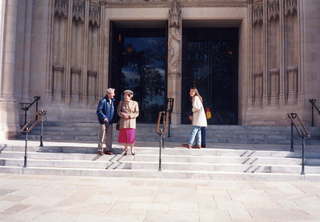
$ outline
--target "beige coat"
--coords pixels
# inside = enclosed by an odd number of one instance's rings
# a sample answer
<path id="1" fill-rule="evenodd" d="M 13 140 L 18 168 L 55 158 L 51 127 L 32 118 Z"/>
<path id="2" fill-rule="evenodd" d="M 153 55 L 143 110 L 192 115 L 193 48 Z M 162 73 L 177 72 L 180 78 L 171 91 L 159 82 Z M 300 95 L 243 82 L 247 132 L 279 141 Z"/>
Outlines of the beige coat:
<path id="1" fill-rule="evenodd" d="M 118 114 L 120 118 L 120 129 L 123 128 L 136 128 L 136 119 L 139 115 L 139 110 L 138 103 L 135 101 L 129 100 L 131 101 L 125 102 L 127 101 L 121 101 L 118 106 L 117 111 Z M 120 113 L 124 113 L 129 114 L 129 119 L 125 119 L 123 115 Z"/>
<path id="2" fill-rule="evenodd" d="M 192 125 L 197 126 L 203 127 L 207 127 L 207 121 L 204 108 L 202 103 L 199 97 L 198 96 L 194 96 L 192 100 L 192 110 L 193 114 L 192 119 Z"/>

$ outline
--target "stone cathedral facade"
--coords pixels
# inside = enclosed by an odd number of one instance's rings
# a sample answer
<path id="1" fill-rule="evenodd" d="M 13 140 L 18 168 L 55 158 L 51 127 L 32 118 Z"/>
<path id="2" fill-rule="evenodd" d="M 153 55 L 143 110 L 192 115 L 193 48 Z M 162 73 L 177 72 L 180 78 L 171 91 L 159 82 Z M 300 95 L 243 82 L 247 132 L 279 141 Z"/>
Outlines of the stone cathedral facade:
<path id="1" fill-rule="evenodd" d="M 316 0 L 0 0 L 0 138 L 12 137 L 18 133 L 23 115 L 19 104 L 32 101 L 33 96 L 41 96 L 40 106 L 48 111 L 48 121 L 96 121 L 95 110 L 97 102 L 104 94 L 106 87 L 122 86 L 117 79 L 131 77 L 123 73 L 126 67 L 117 61 L 125 61 L 129 58 L 124 53 L 131 53 L 133 46 L 146 50 L 144 46 L 132 40 L 136 29 L 142 30 L 139 35 L 152 36 L 148 30 L 160 30 L 165 40 L 165 53 L 161 61 L 153 64 L 165 64 L 161 83 L 159 89 L 163 89 L 163 93 L 152 97 L 169 97 L 175 99 L 172 122 L 180 125 L 185 111 L 183 105 L 188 84 L 187 72 L 199 73 L 200 78 L 206 64 L 197 66 L 187 62 L 188 50 L 198 50 L 197 52 L 210 52 L 202 58 L 212 58 L 219 53 L 224 56 L 223 51 L 203 50 L 204 45 L 199 46 L 201 50 L 192 48 L 203 38 L 203 32 L 212 32 L 213 39 L 225 30 L 220 39 L 211 41 L 209 35 L 205 36 L 208 45 L 213 44 L 213 50 L 223 48 L 223 38 L 230 38 L 228 30 L 232 28 L 236 31 L 233 35 L 236 49 L 227 51 L 234 61 L 234 83 L 227 91 L 233 91 L 233 124 L 242 125 L 287 125 L 286 112 L 298 112 L 309 126 L 311 119 L 311 107 L 308 99 L 320 99 L 320 1 Z M 224 88 L 215 85 L 214 80 L 209 80 L 213 83 L 208 87 L 207 101 L 215 97 L 212 110 L 218 109 L 214 104 L 228 100 L 224 93 L 219 94 L 219 90 Z M 208 60 L 208 67 L 220 67 L 225 70 L 222 64 L 229 58 L 221 56 L 220 60 Z M 215 79 L 223 79 L 224 71 L 209 72 L 206 78 L 211 79 L 210 75 L 216 75 Z M 125 50 L 119 49 L 123 41 L 126 32 L 127 42 Z M 204 83 L 192 77 L 200 91 Z M 144 91 L 139 99 L 148 97 Z M 316 124 L 320 125 L 320 118 L 316 118 Z M 190 48 L 185 46 L 190 40 Z M 152 65 L 144 65 L 144 70 Z M 221 111 L 221 124 L 224 117 Z M 145 104 L 146 109 L 152 105 Z M 140 60 L 134 64 L 142 64 Z M 229 84 L 221 82 L 225 87 Z M 214 96 L 210 90 L 215 90 Z M 200 36 L 198 41 L 195 36 Z"/>

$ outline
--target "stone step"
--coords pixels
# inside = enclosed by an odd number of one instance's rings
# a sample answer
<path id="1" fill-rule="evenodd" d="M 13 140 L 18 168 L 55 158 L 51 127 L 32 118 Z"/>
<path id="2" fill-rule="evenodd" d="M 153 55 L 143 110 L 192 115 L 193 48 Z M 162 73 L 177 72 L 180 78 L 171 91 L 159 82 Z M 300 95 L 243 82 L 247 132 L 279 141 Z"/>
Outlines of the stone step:
<path id="1" fill-rule="evenodd" d="M 162 154 L 162 162 L 174 162 L 181 163 L 185 162 L 192 163 L 212 163 L 223 164 L 227 163 L 232 164 L 236 164 L 251 165 L 258 164 L 283 165 L 300 165 L 301 161 L 300 156 L 293 157 L 261 156 L 249 156 L 251 157 L 212 155 L 213 156 L 185 155 L 174 155 Z M 78 161 L 105 162 L 124 161 L 147 162 L 157 162 L 159 158 L 157 154 L 142 154 L 139 149 L 137 155 L 133 156 L 130 155 L 124 156 L 120 154 L 112 155 L 105 155 L 101 156 L 94 154 L 85 154 L 63 153 L 52 153 L 30 152 L 28 154 L 28 159 L 37 160 L 64 161 Z M 5 159 L 16 159 L 23 158 L 24 152 L 6 151 L 1 153 L 0 158 Z M 320 165 L 320 159 L 307 157 L 305 161 L 306 165 L 316 166 Z"/>
<path id="2" fill-rule="evenodd" d="M 262 173 L 242 172 L 238 173 L 232 172 L 200 171 L 189 171 L 169 170 L 165 170 L 160 172 L 156 170 L 134 170 L 118 169 L 114 170 L 96 169 L 85 169 L 42 167 L 29 167 L 25 168 L 10 166 L 0 166 L 0 173 L 44 175 L 74 176 L 81 176 L 104 177 L 123 177 L 146 178 L 156 178 L 179 179 L 194 179 L 227 180 L 251 180 L 255 181 L 259 180 L 276 181 L 301 180 L 316 181 L 320 181 L 320 174 L 308 174 L 304 175 L 287 173 Z"/>
<path id="3" fill-rule="evenodd" d="M 230 172 L 271 173 L 294 173 L 296 174 L 300 172 L 301 168 L 299 165 L 278 165 L 249 164 L 213 163 L 203 163 L 199 162 L 195 163 L 189 162 L 166 162 L 165 159 L 162 163 L 162 169 L 165 170 L 196 171 L 217 171 Z M 156 171 L 159 166 L 157 162 L 146 162 L 131 160 L 96 161 L 81 160 L 44 160 L 28 159 L 27 163 L 28 167 L 44 167 L 67 168 L 103 169 L 110 170 L 118 169 L 139 170 L 152 170 Z M 23 167 L 24 159 L 16 159 L 0 158 L 0 166 L 12 166 Z M 320 166 L 306 166 L 305 170 L 307 174 L 308 173 L 320 173 Z"/>
<path id="4" fill-rule="evenodd" d="M 298 157 L 269 157 L 261 156 L 251 157 L 229 156 L 217 156 L 213 155 L 209 156 L 189 155 L 173 155 L 163 154 L 161 159 L 165 162 L 179 162 L 202 163 L 223 163 L 242 164 L 246 165 L 259 164 L 278 164 L 283 165 L 288 164 L 292 165 L 296 164 L 300 164 L 302 158 Z M 159 158 L 157 154 L 142 154 L 138 149 L 139 153 L 133 157 L 132 155 L 122 156 L 121 154 L 113 155 L 105 155 L 101 156 L 94 154 L 86 154 L 64 153 L 53 153 L 31 152 L 28 153 L 28 158 L 36 160 L 59 160 L 77 160 L 82 161 L 82 160 L 99 162 L 100 160 L 105 162 L 110 161 L 131 161 L 133 160 L 137 162 L 141 161 L 150 162 L 157 162 Z M 11 159 L 18 159 L 24 157 L 24 152 L 6 151 L 2 152 L 0 158 Z M 306 159 L 306 164 L 311 165 L 320 165 L 320 159 L 312 158 Z"/>
<path id="5" fill-rule="evenodd" d="M 210 125 L 207 129 L 207 143 L 229 143 L 252 144 L 290 144 L 290 127 L 274 126 L 253 126 L 223 125 Z M 44 140 L 51 141 L 71 141 L 92 142 L 96 142 L 98 138 L 98 128 L 99 124 L 96 122 L 77 122 L 73 123 L 67 122 L 46 122 L 44 132 Z M 138 124 L 137 131 L 137 141 L 157 141 L 160 139 L 155 132 L 155 124 Z M 171 133 L 171 137 L 166 139 L 168 141 L 181 141 L 181 143 L 185 142 L 188 138 L 191 129 L 191 125 L 180 125 L 172 128 Z M 320 127 L 310 127 L 312 137 L 306 140 L 306 144 L 320 144 Z M 29 136 L 29 140 L 39 140 L 40 130 L 38 126 Z M 298 138 L 295 131 L 295 143 L 301 143 L 300 138 Z M 117 136 L 117 132 L 115 129 L 114 132 L 115 137 Z M 24 135 L 20 135 L 19 138 L 23 139 Z"/>
<path id="6" fill-rule="evenodd" d="M 295 147 L 295 152 L 289 152 L 289 147 L 284 146 L 278 147 L 273 148 L 274 150 L 262 147 L 255 150 L 249 149 L 243 149 L 246 147 L 234 148 L 219 148 L 219 146 L 215 146 L 202 149 L 194 149 L 176 148 L 168 147 L 163 149 L 163 155 L 171 155 L 175 156 L 180 155 L 195 157 L 218 156 L 222 156 L 241 157 L 245 158 L 246 157 L 279 157 L 296 158 L 300 158 L 301 154 L 300 147 Z M 76 145 L 65 145 L 57 146 L 55 145 L 42 147 L 31 145 L 28 146 L 28 152 L 37 152 L 38 155 L 49 153 L 54 153 L 57 155 L 61 155 L 65 154 L 69 155 L 76 154 L 90 154 L 94 155 L 97 151 L 97 146 L 94 144 L 82 144 L 78 146 Z M 159 149 L 158 147 L 138 147 L 136 148 L 140 155 L 158 155 Z M 1 152 L 4 153 L 9 151 L 12 152 L 24 152 L 24 146 L 10 145 L 6 145 Z M 320 150 L 313 148 L 309 151 L 307 146 L 305 153 L 305 156 L 309 158 L 320 158 Z M 122 148 L 119 144 L 115 144 L 112 151 L 116 154 L 122 153 Z"/>
<path id="7" fill-rule="evenodd" d="M 253 136 L 249 138 L 245 137 L 235 137 L 237 138 L 231 137 L 210 137 L 208 136 L 206 140 L 208 144 L 209 143 L 217 143 L 250 144 L 290 144 L 290 138 L 279 138 L 278 136 L 274 137 L 270 136 L 269 138 L 264 137 L 257 137 Z M 44 134 L 44 141 L 58 141 L 81 142 L 86 142 L 90 143 L 97 142 L 98 138 L 97 136 L 82 136 L 60 135 L 48 135 Z M 137 141 L 144 141 L 155 142 L 159 141 L 159 137 L 155 135 L 151 136 L 147 135 L 137 135 Z M 166 141 L 171 142 L 179 142 L 184 143 L 188 140 L 187 136 L 178 137 L 174 136 L 175 137 L 166 138 Z M 316 139 L 307 139 L 306 142 L 307 145 L 312 145 L 310 144 L 316 145 L 320 144 L 320 140 Z M 29 140 L 34 141 L 39 141 L 40 137 L 39 135 L 29 135 Z M 300 144 L 301 140 L 297 138 L 295 140 L 295 144 Z M 23 140 L 25 136 L 20 136 L 17 138 Z M 114 141 L 118 140 L 117 139 L 117 135 L 114 135 Z"/>

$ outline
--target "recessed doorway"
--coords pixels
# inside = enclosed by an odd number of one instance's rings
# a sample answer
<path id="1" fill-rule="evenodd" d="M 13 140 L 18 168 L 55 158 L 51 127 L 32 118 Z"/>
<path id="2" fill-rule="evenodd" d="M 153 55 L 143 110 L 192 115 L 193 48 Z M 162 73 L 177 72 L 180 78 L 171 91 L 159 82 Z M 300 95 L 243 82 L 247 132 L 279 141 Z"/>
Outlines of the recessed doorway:
<path id="1" fill-rule="evenodd" d="M 164 109 L 165 105 L 167 78 L 166 80 L 167 54 L 167 35 L 166 22 L 162 21 L 144 22 L 125 22 L 111 22 L 110 63 L 110 68 L 109 85 L 117 89 L 117 96 L 120 100 L 120 92 L 126 89 L 130 89 L 134 91 L 134 100 L 139 101 L 140 115 L 137 121 L 141 123 L 155 123 L 158 112 Z"/>
<path id="2" fill-rule="evenodd" d="M 183 45 L 182 68 L 182 114 L 181 119 L 182 123 L 190 123 L 188 116 L 190 112 L 191 102 L 188 95 L 188 90 L 192 87 L 197 87 L 204 100 L 205 106 L 212 109 L 214 117 L 208 121 L 208 124 L 238 124 L 238 61 L 239 33 L 238 28 L 183 27 Z"/>

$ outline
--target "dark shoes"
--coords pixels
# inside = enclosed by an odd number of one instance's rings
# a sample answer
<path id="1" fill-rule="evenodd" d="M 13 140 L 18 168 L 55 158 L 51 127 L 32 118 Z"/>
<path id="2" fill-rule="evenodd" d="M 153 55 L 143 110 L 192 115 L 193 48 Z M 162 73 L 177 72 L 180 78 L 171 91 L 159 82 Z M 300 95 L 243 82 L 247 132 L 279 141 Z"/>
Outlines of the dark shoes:
<path id="1" fill-rule="evenodd" d="M 125 157 L 128 153 L 128 150 L 124 150 L 123 156 L 124 155 Z M 135 151 L 131 151 L 131 153 L 134 157 L 135 154 Z"/>
<path id="2" fill-rule="evenodd" d="M 108 155 L 112 155 L 113 153 L 110 151 L 104 150 L 104 154 Z"/>
<path id="3" fill-rule="evenodd" d="M 182 144 L 182 147 L 189 149 L 193 148 L 192 147 L 191 145 L 187 144 Z"/>
<path id="4" fill-rule="evenodd" d="M 102 154 L 111 155 L 114 154 L 110 151 L 104 150 L 98 150 L 97 153 L 99 155 L 104 155 Z"/>
<path id="5" fill-rule="evenodd" d="M 188 144 L 182 144 L 182 147 L 184 147 L 188 149 L 194 148 L 195 149 L 199 149 L 202 147 L 198 145 L 192 146 Z"/>

